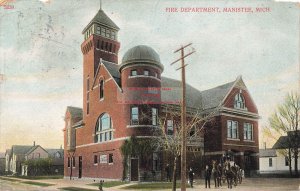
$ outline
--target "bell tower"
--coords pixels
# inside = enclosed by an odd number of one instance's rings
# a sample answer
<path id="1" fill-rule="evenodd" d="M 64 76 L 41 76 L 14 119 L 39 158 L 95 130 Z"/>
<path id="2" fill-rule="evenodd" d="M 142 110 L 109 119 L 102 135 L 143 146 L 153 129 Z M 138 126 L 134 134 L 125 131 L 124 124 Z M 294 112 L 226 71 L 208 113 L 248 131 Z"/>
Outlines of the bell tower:
<path id="1" fill-rule="evenodd" d="M 101 8 L 84 29 L 82 33 L 84 36 L 84 40 L 81 46 L 81 50 L 83 54 L 83 103 L 84 119 L 89 113 L 90 108 L 89 99 L 90 95 L 89 94 L 96 72 L 100 63 L 100 59 L 114 63 L 117 65 L 118 63 L 118 52 L 120 47 L 120 43 L 118 41 L 118 34 L 119 28 L 105 13 Z"/>

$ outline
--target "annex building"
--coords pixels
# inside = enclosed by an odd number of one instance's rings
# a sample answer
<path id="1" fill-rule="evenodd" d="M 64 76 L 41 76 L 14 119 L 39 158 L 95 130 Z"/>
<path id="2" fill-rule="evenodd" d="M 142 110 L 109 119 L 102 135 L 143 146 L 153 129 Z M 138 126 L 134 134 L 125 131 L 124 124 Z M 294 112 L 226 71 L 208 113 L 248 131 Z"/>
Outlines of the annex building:
<path id="1" fill-rule="evenodd" d="M 64 177 L 87 178 L 120 179 L 124 178 L 123 168 L 127 168 L 126 175 L 127 180 L 141 180 L 150 174 L 155 175 L 157 179 L 163 179 L 165 175 L 165 167 L 167 163 L 172 164 L 172 160 L 166 155 L 158 151 L 153 153 L 147 157 L 147 161 L 136 156 L 129 156 L 125 164 L 120 148 L 126 140 L 133 136 L 140 139 L 148 139 L 153 137 L 153 129 L 162 125 L 159 120 L 161 116 L 171 116 L 167 113 L 181 108 L 178 102 L 181 98 L 180 88 L 182 82 L 162 76 L 164 68 L 158 53 L 149 46 L 141 45 L 133 47 L 124 54 L 121 63 L 118 63 L 118 53 L 120 46 L 118 39 L 119 28 L 102 10 L 99 11 L 83 30 L 84 40 L 81 46 L 83 57 L 83 108 L 67 106 L 65 117 L 64 138 Z M 258 136 L 258 121 L 259 117 L 257 108 L 242 78 L 239 76 L 233 81 L 205 91 L 201 91 L 187 84 L 187 102 L 188 122 L 194 112 L 200 114 L 204 117 L 211 116 L 211 120 L 202 127 L 200 133 L 196 133 L 198 126 L 194 127 L 189 133 L 188 148 L 188 162 L 187 167 L 192 166 L 196 169 L 201 170 L 200 164 L 207 163 L 213 159 L 218 160 L 225 154 L 248 172 L 258 170 L 258 147 L 259 143 Z M 180 127 L 176 125 L 181 118 L 169 117 L 164 125 L 168 136 L 173 136 Z"/>

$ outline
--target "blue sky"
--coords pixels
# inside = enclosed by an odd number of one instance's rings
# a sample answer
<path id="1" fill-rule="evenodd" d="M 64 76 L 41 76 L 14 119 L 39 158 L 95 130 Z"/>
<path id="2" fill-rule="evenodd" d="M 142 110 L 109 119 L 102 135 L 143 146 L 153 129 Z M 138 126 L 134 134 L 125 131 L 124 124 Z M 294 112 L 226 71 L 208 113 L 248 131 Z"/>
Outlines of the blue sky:
<path id="1" fill-rule="evenodd" d="M 261 127 L 268 125 L 268 117 L 289 91 L 299 89 L 299 5 L 294 3 L 266 1 L 206 1 L 188 0 L 183 2 L 178 0 L 160 0 L 156 1 L 136 0 L 103 0 L 103 9 L 107 14 L 121 29 L 118 35 L 121 46 L 119 54 L 119 61 L 128 49 L 136 45 L 143 44 L 153 47 L 159 54 L 165 69 L 163 75 L 171 78 L 180 79 L 180 74 L 170 63 L 179 57 L 172 52 L 181 45 L 192 42 L 196 52 L 187 59 L 187 82 L 200 90 L 208 89 L 234 80 L 241 74 L 258 108 L 259 113 L 262 118 L 259 123 Z M 82 107 L 82 54 L 80 50 L 80 45 L 83 41 L 82 30 L 99 10 L 99 1 L 95 0 L 47 0 L 30 0 L 11 3 L 15 8 L 7 10 L 0 6 L 0 73 L 4 74 L 5 79 L 0 86 L 1 111 L 0 120 L 0 152 L 14 144 L 31 144 L 35 141 L 45 147 L 58 147 L 63 143 L 64 113 L 67 105 Z M 171 7 L 179 8 L 184 7 L 219 7 L 221 10 L 226 7 L 251 7 L 254 11 L 250 13 L 200 13 L 184 12 L 170 13 L 165 10 Z M 256 7 L 269 7 L 271 12 L 255 12 Z"/>

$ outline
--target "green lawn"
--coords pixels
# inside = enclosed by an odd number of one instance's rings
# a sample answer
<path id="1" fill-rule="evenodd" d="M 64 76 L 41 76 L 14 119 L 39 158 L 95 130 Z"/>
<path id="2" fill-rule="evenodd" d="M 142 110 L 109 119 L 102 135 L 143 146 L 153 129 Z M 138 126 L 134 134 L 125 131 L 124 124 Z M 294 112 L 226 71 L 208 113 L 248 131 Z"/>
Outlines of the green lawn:
<path id="1" fill-rule="evenodd" d="M 103 187 L 107 188 L 126 184 L 129 182 L 115 181 L 107 181 L 109 182 L 104 182 Z M 86 185 L 97 186 L 98 188 L 99 184 L 100 183 L 91 183 L 93 184 L 88 184 Z"/>
<path id="2" fill-rule="evenodd" d="M 55 175 L 51 176 L 12 176 L 16 178 L 27 179 L 33 180 L 48 179 L 63 179 L 63 175 Z"/>
<path id="3" fill-rule="evenodd" d="M 60 190 L 67 191 L 95 191 L 97 190 L 91 189 L 87 189 L 75 187 L 62 187 L 64 188 L 59 188 Z"/>
<path id="4" fill-rule="evenodd" d="M 11 181 L 12 182 L 16 182 L 21 181 L 16 179 L 4 177 L 0 177 L 1 180 Z"/>
<path id="5" fill-rule="evenodd" d="M 54 185 L 54 184 L 43 183 L 41 182 L 27 181 L 23 181 L 22 183 L 33 185 L 44 187 L 46 187 Z"/>
<path id="6" fill-rule="evenodd" d="M 124 189 L 128 189 L 145 190 L 154 190 L 171 189 L 172 187 L 172 182 L 155 182 L 151 183 L 142 183 L 126 186 L 121 188 Z M 179 183 L 177 183 L 176 186 L 176 188 L 180 188 L 181 184 Z M 189 185 L 186 186 L 189 187 Z"/>

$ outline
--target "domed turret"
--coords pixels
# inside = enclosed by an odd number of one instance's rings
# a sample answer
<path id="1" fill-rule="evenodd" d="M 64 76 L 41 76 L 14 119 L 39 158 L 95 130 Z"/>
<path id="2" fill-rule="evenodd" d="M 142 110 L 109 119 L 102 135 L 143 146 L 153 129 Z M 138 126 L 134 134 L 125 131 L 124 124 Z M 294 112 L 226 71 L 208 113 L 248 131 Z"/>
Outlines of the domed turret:
<path id="1" fill-rule="evenodd" d="M 161 63 L 160 58 L 157 52 L 152 48 L 148 46 L 144 45 L 138 45 L 128 50 L 124 55 L 120 66 L 120 70 L 122 82 L 122 87 L 161 87 L 161 83 L 160 76 L 163 70 L 163 66 Z"/>

